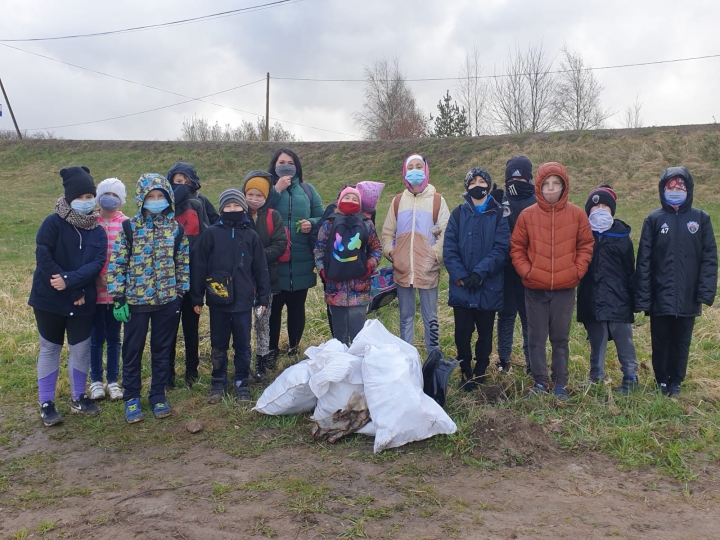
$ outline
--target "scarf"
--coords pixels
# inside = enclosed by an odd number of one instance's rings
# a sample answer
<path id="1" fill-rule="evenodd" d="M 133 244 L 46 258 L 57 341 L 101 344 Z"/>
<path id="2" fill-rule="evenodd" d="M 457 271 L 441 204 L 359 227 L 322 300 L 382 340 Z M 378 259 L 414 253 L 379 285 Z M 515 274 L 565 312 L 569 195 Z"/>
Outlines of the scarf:
<path id="1" fill-rule="evenodd" d="M 96 210 L 89 214 L 81 214 L 72 209 L 64 197 L 60 197 L 57 201 L 55 207 L 55 212 L 64 220 L 76 227 L 87 230 L 91 230 L 98 226 L 98 220 L 99 212 Z"/>

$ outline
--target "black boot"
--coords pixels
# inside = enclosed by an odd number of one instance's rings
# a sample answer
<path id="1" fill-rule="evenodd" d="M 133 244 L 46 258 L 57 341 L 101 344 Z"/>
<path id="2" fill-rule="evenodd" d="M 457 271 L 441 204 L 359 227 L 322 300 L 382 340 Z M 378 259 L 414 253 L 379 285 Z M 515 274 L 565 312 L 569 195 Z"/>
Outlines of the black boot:
<path id="1" fill-rule="evenodd" d="M 265 356 L 257 354 L 256 356 L 255 367 L 256 374 L 255 375 L 255 380 L 258 382 L 263 382 L 267 380 L 266 369 L 267 354 Z"/>
<path id="2" fill-rule="evenodd" d="M 274 370 L 276 367 L 278 357 L 280 352 L 277 348 L 269 352 L 265 357 L 265 368 L 269 370 Z"/>

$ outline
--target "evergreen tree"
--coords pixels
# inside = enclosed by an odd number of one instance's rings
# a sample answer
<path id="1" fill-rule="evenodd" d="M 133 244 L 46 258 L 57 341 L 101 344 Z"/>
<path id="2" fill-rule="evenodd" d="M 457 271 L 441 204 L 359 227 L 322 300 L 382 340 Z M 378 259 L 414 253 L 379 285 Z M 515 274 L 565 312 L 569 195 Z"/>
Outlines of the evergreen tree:
<path id="1" fill-rule="evenodd" d="M 445 96 L 438 102 L 437 108 L 439 112 L 438 116 L 434 118 L 430 115 L 430 120 L 434 122 L 434 130 L 431 135 L 438 138 L 464 136 L 468 136 L 470 132 L 467 117 L 467 113 L 464 107 L 461 108 L 455 101 L 454 103 L 448 89 Z"/>

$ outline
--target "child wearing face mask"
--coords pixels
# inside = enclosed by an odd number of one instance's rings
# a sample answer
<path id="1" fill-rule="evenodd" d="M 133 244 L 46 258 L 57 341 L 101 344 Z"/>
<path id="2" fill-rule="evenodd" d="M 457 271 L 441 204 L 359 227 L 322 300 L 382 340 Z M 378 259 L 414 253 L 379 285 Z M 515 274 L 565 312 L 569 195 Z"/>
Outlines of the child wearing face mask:
<path id="1" fill-rule="evenodd" d="M 365 322 L 368 305 L 372 299 L 370 277 L 377 267 L 382 256 L 382 248 L 372 220 L 361 212 L 361 193 L 355 186 L 346 186 L 339 195 L 336 210 L 323 222 L 314 251 L 314 255 L 316 267 L 325 285 L 325 301 L 332 315 L 332 330 L 334 338 L 349 345 L 362 328 Z"/>
<path id="2" fill-rule="evenodd" d="M 585 326 L 590 344 L 590 371 L 588 385 L 605 381 L 605 356 L 609 339 L 614 341 L 623 376 L 619 391 L 626 395 L 638 386 L 637 363 L 632 330 L 635 262 L 633 242 L 630 237 L 631 229 L 625 222 L 614 218 L 617 204 L 617 195 L 610 185 L 604 184 L 590 192 L 585 205 L 585 209 L 595 240 L 593 257 L 587 272 L 580 281 L 577 303 L 577 320 Z"/>
<path id="3" fill-rule="evenodd" d="M 106 391 L 112 401 L 121 399 L 123 394 L 118 382 L 121 340 L 120 334 L 121 324 L 113 315 L 113 301 L 107 290 L 107 273 L 110 257 L 116 238 L 122 227 L 122 222 L 128 219 L 119 209 L 126 202 L 126 188 L 118 178 L 108 178 L 98 184 L 96 198 L 99 208 L 98 223 L 105 230 L 107 237 L 107 258 L 104 268 L 96 280 L 97 290 L 97 302 L 91 336 L 90 398 L 94 400 L 106 399 Z M 103 384 L 103 349 L 106 344 L 107 358 L 107 389 Z"/>
<path id="4" fill-rule="evenodd" d="M 288 240 L 282 217 L 279 212 L 268 206 L 267 201 L 272 185 L 272 175 L 266 171 L 254 170 L 247 174 L 243 183 L 243 189 L 248 207 L 248 212 L 255 225 L 255 229 L 263 245 L 267 263 L 271 290 L 269 303 L 267 309 L 259 315 L 254 311 L 254 324 L 256 341 L 255 374 L 257 381 L 263 381 L 267 379 L 266 370 L 275 370 L 277 355 L 271 353 L 269 345 L 270 335 L 270 319 L 272 300 L 273 295 L 280 293 L 280 284 L 278 264 L 278 259 L 285 253 L 288 246 Z"/>
<path id="5" fill-rule="evenodd" d="M 36 263 L 28 305 L 32 306 L 37 325 L 40 342 L 37 371 L 41 418 L 45 426 L 53 426 L 63 421 L 55 405 L 55 396 L 62 348 L 66 335 L 69 347 L 68 370 L 71 393 L 70 411 L 85 415 L 97 415 L 101 410 L 86 393 L 90 355 L 90 340 L 97 295 L 95 280 L 102 270 L 106 259 L 107 237 L 102 227 L 98 227 L 98 214 L 94 211 L 96 188 L 88 167 L 68 167 L 59 171 L 63 180 L 64 196 L 57 200 L 54 213 L 45 218 L 38 231 L 36 239 Z"/>
<path id="6" fill-rule="evenodd" d="M 189 243 L 182 226 L 174 218 L 174 195 L 169 181 L 161 175 L 147 172 L 141 176 L 136 185 L 135 198 L 139 213 L 123 223 L 113 248 L 108 269 L 108 293 L 113 299 L 113 312 L 116 320 L 125 323 L 122 350 L 122 373 L 126 419 L 129 424 L 143 420 L 140 399 L 142 382 L 141 363 L 149 326 L 152 376 L 148 399 L 155 418 L 166 418 L 172 413 L 164 393 L 170 377 L 170 358 L 184 295 L 190 290 Z"/>
<path id="7" fill-rule="evenodd" d="M 260 319 L 269 306 L 271 292 L 270 281 L 263 243 L 253 227 L 253 222 L 248 216 L 248 205 L 242 189 L 230 188 L 222 192 L 219 200 L 220 220 L 203 234 L 200 240 L 192 269 L 198 278 L 192 281 L 191 297 L 195 312 L 200 315 L 205 296 L 210 310 L 210 324 L 212 375 L 210 392 L 207 398 L 209 404 L 218 404 L 225 394 L 227 385 L 228 352 L 231 335 L 234 349 L 234 365 L 233 398 L 240 403 L 250 401 L 249 381 L 251 358 L 251 312 L 256 305 Z"/>
<path id="8" fill-rule="evenodd" d="M 716 294 L 718 265 L 717 249 L 710 217 L 707 213 L 693 206 L 694 181 L 686 167 L 670 167 L 660 176 L 659 189 L 661 207 L 653 211 L 644 221 L 637 256 L 635 296 L 635 311 L 650 315 L 653 371 L 662 395 L 677 398 L 681 392 L 681 385 L 686 375 L 688 358 L 695 318 L 702 314 L 701 304 L 712 305 Z"/>
<path id="9" fill-rule="evenodd" d="M 507 218 L 503 216 L 503 207 L 489 194 L 492 184 L 490 174 L 483 168 L 473 168 L 467 173 L 464 183 L 467 193 L 463 195 L 464 202 L 452 212 L 446 229 L 443 250 L 443 257 L 449 276 L 449 306 L 453 307 L 455 327 L 455 342 L 461 370 L 461 388 L 469 392 L 484 381 L 492 349 L 492 339 L 495 314 L 503 305 L 503 268 L 508 257 L 510 233 Z M 475 329 L 478 335 L 474 350 L 475 356 L 475 367 L 471 366 L 472 355 L 471 340 Z"/>
<path id="10" fill-rule="evenodd" d="M 438 288 L 442 259 L 444 234 L 450 214 L 445 200 L 429 183 L 430 173 L 429 166 L 424 157 L 418 154 L 412 154 L 403 161 L 402 174 L 406 189 L 393 199 L 382 228 L 382 243 L 384 256 L 392 262 L 400 312 L 400 337 L 409 344 L 414 344 L 414 330 L 416 298 L 416 290 L 419 295 L 421 311 L 424 327 L 424 339 L 427 352 L 439 349 L 439 326 L 437 314 Z"/>
<path id="11" fill-rule="evenodd" d="M 552 372 L 553 392 L 556 398 L 563 401 L 567 400 L 566 384 L 568 380 L 569 334 L 575 299 L 575 288 L 586 273 L 593 254 L 594 239 L 586 213 L 568 201 L 569 189 L 569 178 L 565 168 L 561 163 L 551 162 L 539 166 L 535 182 L 536 203 L 519 213 L 511 239 L 510 255 L 514 266 L 526 289 L 526 308 L 531 372 L 535 382 L 528 395 L 547 394 L 550 388 L 546 355 L 546 344 L 549 337 L 552 347 Z"/>

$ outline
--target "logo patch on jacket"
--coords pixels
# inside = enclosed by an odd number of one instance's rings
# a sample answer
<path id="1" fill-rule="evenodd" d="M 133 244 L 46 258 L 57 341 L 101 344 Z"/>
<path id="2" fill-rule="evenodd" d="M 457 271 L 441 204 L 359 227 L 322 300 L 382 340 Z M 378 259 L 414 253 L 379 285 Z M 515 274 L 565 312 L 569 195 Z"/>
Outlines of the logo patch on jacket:
<path id="1" fill-rule="evenodd" d="M 669 231 L 669 226 L 666 224 L 668 223 L 663 223 L 661 227 L 660 232 L 662 234 L 667 234 Z"/>
<path id="2" fill-rule="evenodd" d="M 687 227 L 689 231 L 691 234 L 695 234 L 699 229 L 699 225 L 696 221 L 691 221 L 687 223 Z"/>

